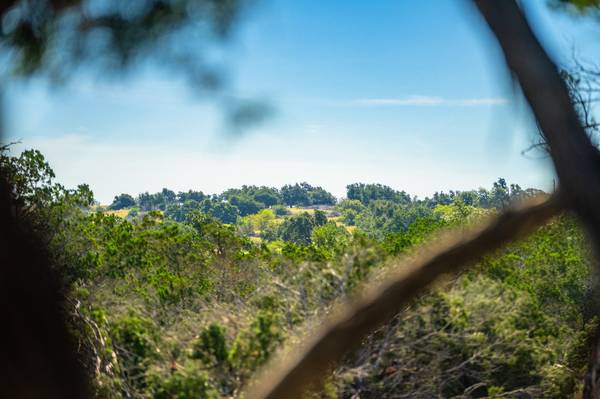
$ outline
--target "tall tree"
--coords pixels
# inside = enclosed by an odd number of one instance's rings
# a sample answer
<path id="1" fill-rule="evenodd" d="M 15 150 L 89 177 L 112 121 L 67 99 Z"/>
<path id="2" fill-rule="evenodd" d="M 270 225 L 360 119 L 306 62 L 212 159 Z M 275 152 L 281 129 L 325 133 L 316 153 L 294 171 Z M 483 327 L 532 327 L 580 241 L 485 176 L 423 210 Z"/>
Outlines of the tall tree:
<path id="1" fill-rule="evenodd" d="M 114 210 L 118 210 L 131 207 L 135 205 L 136 205 L 136 203 L 134 199 L 131 195 L 123 193 L 115 197 L 113 201 L 109 207 L 109 209 Z"/>

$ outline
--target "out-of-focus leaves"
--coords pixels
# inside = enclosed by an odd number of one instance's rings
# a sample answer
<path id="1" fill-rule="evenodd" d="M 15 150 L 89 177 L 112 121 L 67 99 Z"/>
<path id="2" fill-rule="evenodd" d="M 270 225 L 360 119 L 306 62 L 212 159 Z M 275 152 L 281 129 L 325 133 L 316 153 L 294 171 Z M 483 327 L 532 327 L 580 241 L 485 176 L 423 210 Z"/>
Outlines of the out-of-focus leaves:
<path id="1" fill-rule="evenodd" d="M 559 8 L 564 7 L 572 11 L 583 14 L 588 13 L 593 13 L 597 14 L 600 10 L 600 0 L 551 0 L 550 3 L 551 6 Z"/>
<path id="2" fill-rule="evenodd" d="M 231 100 L 228 105 L 226 117 L 230 134 L 238 135 L 243 129 L 250 128 L 260 124 L 273 115 L 274 109 L 271 105 L 264 101 L 258 100 Z"/>
<path id="3" fill-rule="evenodd" d="M 0 3 L 0 51 L 5 66 L 0 73 L 0 78 L 43 76 L 58 84 L 68 81 L 81 66 L 100 76 L 122 76 L 144 62 L 149 61 L 175 75 L 184 77 L 194 92 L 203 95 L 210 95 L 212 99 L 222 104 L 228 127 L 238 132 L 247 125 L 254 125 L 270 115 L 270 107 L 258 101 L 239 100 L 231 96 L 226 77 L 226 63 L 217 56 L 243 14 L 255 0 L 6 0 Z"/>
<path id="4" fill-rule="evenodd" d="M 142 59 L 151 57 L 167 65 L 181 65 L 181 69 L 187 73 L 192 72 L 187 64 L 193 62 L 196 67 L 194 71 L 202 75 L 203 56 L 209 44 L 227 38 L 248 0 L 138 0 L 134 1 L 98 0 L 30 0 L 25 1 L 11 1 L 0 7 L 1 26 L 0 45 L 10 53 L 11 72 L 23 76 L 45 73 L 57 78 L 66 78 L 74 68 L 86 62 L 103 64 L 103 72 L 115 68 L 120 69 L 134 65 Z M 195 78 L 196 82 L 208 80 Z"/>

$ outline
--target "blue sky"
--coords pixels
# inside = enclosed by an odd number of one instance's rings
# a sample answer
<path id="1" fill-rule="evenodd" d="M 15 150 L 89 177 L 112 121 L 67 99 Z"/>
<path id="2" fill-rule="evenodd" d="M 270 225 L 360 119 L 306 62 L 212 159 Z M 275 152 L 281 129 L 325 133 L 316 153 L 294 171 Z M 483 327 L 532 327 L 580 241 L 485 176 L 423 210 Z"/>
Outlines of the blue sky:
<path id="1" fill-rule="evenodd" d="M 266 100 L 276 109 L 269 120 L 237 137 L 227 134 L 218 104 L 198 97 L 185 85 L 185 81 L 146 64 L 123 81 L 100 80 L 83 70 L 65 87 L 56 90 L 41 80 L 12 84 L 7 90 L 9 138 L 23 140 L 18 149 L 34 147 L 44 152 L 62 182 L 70 187 L 82 182 L 90 184 L 98 200 L 105 204 L 122 191 L 133 194 L 168 187 L 175 190 L 195 189 L 210 193 L 245 184 L 273 185 L 307 181 L 343 197 L 346 184 L 359 181 L 382 183 L 423 197 L 439 190 L 487 187 L 500 176 L 526 187 L 551 188 L 553 173 L 547 160 L 520 155 L 536 134 L 522 101 L 516 97 L 494 42 L 468 1 L 456 0 L 355 2 L 302 0 L 263 0 L 246 17 L 223 52 L 228 66 L 232 95 Z M 568 63 L 573 48 L 583 59 L 594 60 L 599 52 L 600 23 L 549 10 L 544 0 L 523 2 L 536 31 L 554 58 L 561 63 Z"/>

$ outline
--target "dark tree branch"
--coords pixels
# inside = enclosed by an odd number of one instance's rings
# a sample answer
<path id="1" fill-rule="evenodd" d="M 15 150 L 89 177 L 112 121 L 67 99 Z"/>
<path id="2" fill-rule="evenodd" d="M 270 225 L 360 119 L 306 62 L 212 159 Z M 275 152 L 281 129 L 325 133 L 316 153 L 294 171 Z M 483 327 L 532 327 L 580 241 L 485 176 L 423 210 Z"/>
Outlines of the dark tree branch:
<path id="1" fill-rule="evenodd" d="M 561 78 L 558 70 L 535 37 L 517 4 L 512 0 L 495 1 L 485 0 L 474 0 L 501 45 L 507 64 L 518 80 L 525 96 L 535 115 L 546 141 L 566 198 L 570 206 L 579 216 L 594 238 L 595 243 L 600 243 L 600 210 L 597 206 L 600 196 L 600 161 L 597 150 L 592 144 L 583 127 L 573 106 L 566 84 Z"/>
<path id="2" fill-rule="evenodd" d="M 508 66 L 518 80 L 525 96 L 530 105 L 544 136 L 569 207 L 577 214 L 589 233 L 596 256 L 600 254 L 600 178 L 600 158 L 598 151 L 593 145 L 578 117 L 565 83 L 561 78 L 559 72 L 534 35 L 521 11 L 514 0 L 493 1 L 489 0 L 473 0 L 501 45 Z M 600 335 L 598 333 L 585 382 L 583 397 L 587 399 L 600 397 L 599 371 L 600 367 Z"/>

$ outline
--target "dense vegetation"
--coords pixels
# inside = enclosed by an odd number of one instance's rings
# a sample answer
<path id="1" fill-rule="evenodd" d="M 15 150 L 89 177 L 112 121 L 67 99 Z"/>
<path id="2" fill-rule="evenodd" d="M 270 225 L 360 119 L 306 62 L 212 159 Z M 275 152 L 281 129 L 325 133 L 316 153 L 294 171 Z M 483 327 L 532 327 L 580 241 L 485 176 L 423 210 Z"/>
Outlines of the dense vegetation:
<path id="1" fill-rule="evenodd" d="M 14 157 L 5 148 L 0 155 L 0 166 L 13 183 L 17 215 L 45 240 L 56 270 L 63 280 L 73 327 L 80 342 L 81 357 L 95 383 L 98 398 L 209 398 L 237 396 L 278 348 L 285 354 L 286 346 L 314 328 L 317 316 L 326 314 L 333 305 L 369 279 L 382 277 L 398 256 L 409 256 L 412 247 L 435 239 L 442 228 L 467 226 L 517 200 L 536 193 L 500 179 L 488 190 L 441 193 L 422 200 L 383 185 L 349 184 L 347 198 L 339 201 L 323 189 L 303 183 L 276 188 L 247 186 L 212 196 L 193 191 L 178 193 L 165 189 L 155 194 L 119 195 L 107 209 L 93 204 L 93 194 L 85 184 L 72 191 L 54 182 L 54 173 L 39 152 L 31 150 Z M 514 244 L 483 260 L 476 268 L 423 297 L 374 335 L 330 375 L 316 396 L 329 398 L 430 397 L 572 397 L 579 388 L 585 362 L 586 340 L 596 319 L 584 319 L 589 276 L 583 233 L 570 217 L 562 216 L 525 241 Z"/>

